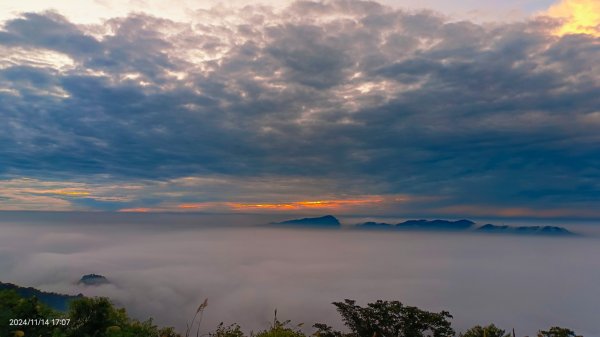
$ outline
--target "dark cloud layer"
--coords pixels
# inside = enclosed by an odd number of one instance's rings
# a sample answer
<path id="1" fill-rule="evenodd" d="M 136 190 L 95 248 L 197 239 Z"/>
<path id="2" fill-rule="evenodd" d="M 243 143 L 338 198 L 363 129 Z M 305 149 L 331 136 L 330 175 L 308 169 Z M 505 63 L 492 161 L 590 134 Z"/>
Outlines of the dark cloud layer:
<path id="1" fill-rule="evenodd" d="M 361 187 L 373 194 L 443 195 L 444 205 L 488 205 L 583 209 L 597 207 L 600 200 L 600 149 L 599 40 L 588 35 L 555 36 L 549 33 L 556 23 L 542 18 L 510 24 L 479 24 L 449 21 L 433 12 L 402 12 L 370 2 L 344 1 L 317 3 L 300 1 L 281 11 L 261 7 L 227 10 L 198 11 L 195 21 L 183 23 L 137 14 L 106 21 L 103 25 L 78 26 L 56 13 L 28 13 L 4 23 L 0 36 L 1 53 L 21 56 L 0 67 L 0 174 L 6 177 L 23 176 L 43 178 L 134 180 L 161 180 L 192 176 L 323 178 L 337 181 L 336 191 L 350 193 Z M 42 61 L 31 62 L 36 56 L 45 55 Z"/>

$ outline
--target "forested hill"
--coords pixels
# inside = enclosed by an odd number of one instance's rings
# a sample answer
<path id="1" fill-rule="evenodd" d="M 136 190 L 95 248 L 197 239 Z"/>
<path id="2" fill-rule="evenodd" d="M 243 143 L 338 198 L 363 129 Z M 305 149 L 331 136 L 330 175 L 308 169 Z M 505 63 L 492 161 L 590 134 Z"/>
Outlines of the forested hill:
<path id="1" fill-rule="evenodd" d="M 10 283 L 6 283 L 0 282 L 0 290 L 13 290 L 17 292 L 21 297 L 26 298 L 37 297 L 39 301 L 47 305 L 55 310 L 62 311 L 67 311 L 69 302 L 75 299 L 84 297 L 80 294 L 76 296 L 67 295 L 41 291 L 37 289 L 30 287 L 23 287 Z"/>

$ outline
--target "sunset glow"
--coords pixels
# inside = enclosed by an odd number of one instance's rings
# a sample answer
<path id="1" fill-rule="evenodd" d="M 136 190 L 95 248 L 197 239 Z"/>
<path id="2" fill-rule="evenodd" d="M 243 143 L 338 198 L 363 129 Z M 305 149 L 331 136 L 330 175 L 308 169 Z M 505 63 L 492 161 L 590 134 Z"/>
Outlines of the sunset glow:
<path id="1" fill-rule="evenodd" d="M 85 191 L 69 190 L 37 190 L 39 191 L 35 191 L 32 193 L 43 194 L 47 194 L 63 196 L 74 197 L 82 197 L 89 196 L 90 192 Z"/>
<path id="2" fill-rule="evenodd" d="M 154 211 L 150 208 L 127 208 L 125 209 L 118 210 L 120 211 L 118 212 L 135 213 L 146 213 Z"/>
<path id="3" fill-rule="evenodd" d="M 563 20 L 564 22 L 555 32 L 555 34 L 561 36 L 569 34 L 586 34 L 598 37 L 600 37 L 600 1 L 594 0 L 561 0 L 560 2 L 552 6 L 547 13 L 551 16 Z"/>
<path id="4" fill-rule="evenodd" d="M 383 197 L 375 196 L 362 199 L 338 200 L 325 200 L 303 201 L 298 201 L 286 203 L 258 203 L 254 204 L 250 203 L 228 203 L 235 210 L 273 210 L 277 211 L 298 210 L 312 209 L 333 210 L 338 210 L 354 206 L 365 206 L 378 204 L 384 201 Z"/>

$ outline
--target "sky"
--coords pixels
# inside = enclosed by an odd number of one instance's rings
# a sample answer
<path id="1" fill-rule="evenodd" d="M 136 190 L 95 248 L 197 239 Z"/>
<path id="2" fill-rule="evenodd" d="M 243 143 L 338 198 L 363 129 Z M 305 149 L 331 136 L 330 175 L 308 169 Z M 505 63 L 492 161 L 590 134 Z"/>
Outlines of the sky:
<path id="1" fill-rule="evenodd" d="M 48 2 L 32 0 L 0 3 L 0 210 L 269 213 L 405 215 L 458 217 L 477 216 L 600 219 L 600 39 L 600 3 L 594 0 L 522 1 L 392 1 L 374 2 L 345 0 L 325 1 L 229 2 L 113 0 Z"/>

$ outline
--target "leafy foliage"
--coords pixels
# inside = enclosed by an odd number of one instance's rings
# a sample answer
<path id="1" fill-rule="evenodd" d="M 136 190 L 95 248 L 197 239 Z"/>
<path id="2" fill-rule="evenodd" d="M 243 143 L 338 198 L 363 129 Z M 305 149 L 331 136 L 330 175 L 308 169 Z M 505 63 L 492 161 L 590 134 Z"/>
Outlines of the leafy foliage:
<path id="1" fill-rule="evenodd" d="M 275 310 L 274 320 L 270 328 L 266 330 L 262 331 L 252 337 L 305 337 L 304 333 L 299 329 L 302 325 L 301 323 L 294 327 L 290 327 L 291 321 L 287 320 L 281 323 L 277 318 L 277 310 Z"/>
<path id="2" fill-rule="evenodd" d="M 72 300 L 68 312 L 64 313 L 53 310 L 39 301 L 36 297 L 24 298 L 13 290 L 0 290 L 0 336 L 15 337 L 41 336 L 46 337 L 183 337 L 171 327 L 160 328 L 153 324 L 152 319 L 141 321 L 129 317 L 125 309 L 117 308 L 106 298 L 83 298 Z M 422 310 L 416 307 L 406 306 L 397 301 L 377 301 L 364 307 L 358 306 L 355 301 L 347 299 L 343 302 L 333 302 L 350 332 L 347 333 L 335 330 L 326 324 L 318 323 L 313 326 L 318 330 L 313 334 L 318 337 L 450 337 L 455 335 L 449 320 L 452 316 L 446 311 L 435 313 Z M 255 334 L 250 332 L 250 337 L 306 337 L 301 328 L 302 324 L 292 325 L 289 320 L 279 322 L 276 312 L 271 327 Z M 503 330 L 492 324 L 486 326 L 474 326 L 458 337 L 511 337 Z M 66 318 L 70 319 L 70 324 L 65 326 L 55 325 L 31 325 L 13 326 L 9 325 L 10 320 L 15 318 L 30 319 L 55 319 Z M 225 326 L 222 322 L 213 332 L 201 336 L 214 337 L 246 337 L 238 323 Z M 546 331 L 540 330 L 537 337 L 580 337 L 572 330 L 555 326 Z M 195 335 L 199 336 L 199 325 L 208 301 L 204 301 L 199 307 L 184 336 L 191 336 L 193 328 L 197 327 Z"/>
<path id="3" fill-rule="evenodd" d="M 366 337 L 422 337 L 426 336 L 439 337 L 449 337 L 454 336 L 454 332 L 448 319 L 453 317 L 446 311 L 438 313 L 427 312 L 416 307 L 406 306 L 398 301 L 383 301 L 379 300 L 364 307 L 356 305 L 354 300 L 347 299 L 343 302 L 333 302 L 342 317 L 345 324 L 352 332 L 351 336 Z M 324 325 L 314 325 L 320 330 L 316 332 L 321 336 L 341 336 L 341 334 Z"/>
<path id="4" fill-rule="evenodd" d="M 210 337 L 244 337 L 244 335 L 242 331 L 241 332 L 241 327 L 237 324 L 233 324 L 226 326 L 225 326 L 223 322 L 221 322 L 215 331 L 209 334 Z"/>
<path id="5" fill-rule="evenodd" d="M 317 330 L 314 334 L 315 336 L 320 337 L 352 337 L 356 335 L 352 333 L 348 334 L 343 334 L 343 333 L 339 331 L 333 330 L 333 328 L 323 323 L 317 323 L 312 326 L 318 329 Z"/>
<path id="6" fill-rule="evenodd" d="M 511 337 L 510 333 L 505 333 L 505 331 L 497 327 L 493 324 L 483 327 L 478 325 L 471 328 L 464 333 L 459 335 L 459 337 Z"/>
<path id="7" fill-rule="evenodd" d="M 538 333 L 538 337 L 583 337 L 581 336 L 577 336 L 575 332 L 571 330 L 566 328 L 556 327 L 551 327 L 550 329 L 546 331 L 540 330 Z"/>
<path id="8" fill-rule="evenodd" d="M 59 337 L 180 337 L 172 328 L 159 328 L 152 323 L 152 319 L 141 321 L 129 318 L 125 310 L 116 308 L 107 298 L 82 298 L 71 301 L 68 313 L 57 312 L 40 303 L 36 297 L 22 298 L 14 291 L 0 291 L 0 336 L 21 336 L 26 337 L 30 336 Z M 69 324 L 64 326 L 51 324 L 9 326 L 9 318 L 37 319 L 70 318 Z"/>
<path id="9" fill-rule="evenodd" d="M 29 298 L 22 298 L 15 290 L 4 290 L 0 292 L 0 336 L 36 336 L 40 335 L 45 336 L 51 335 L 51 329 L 43 325 L 34 325 L 10 326 L 10 319 L 49 319 L 56 318 L 58 314 L 38 300 L 36 296 Z"/>

